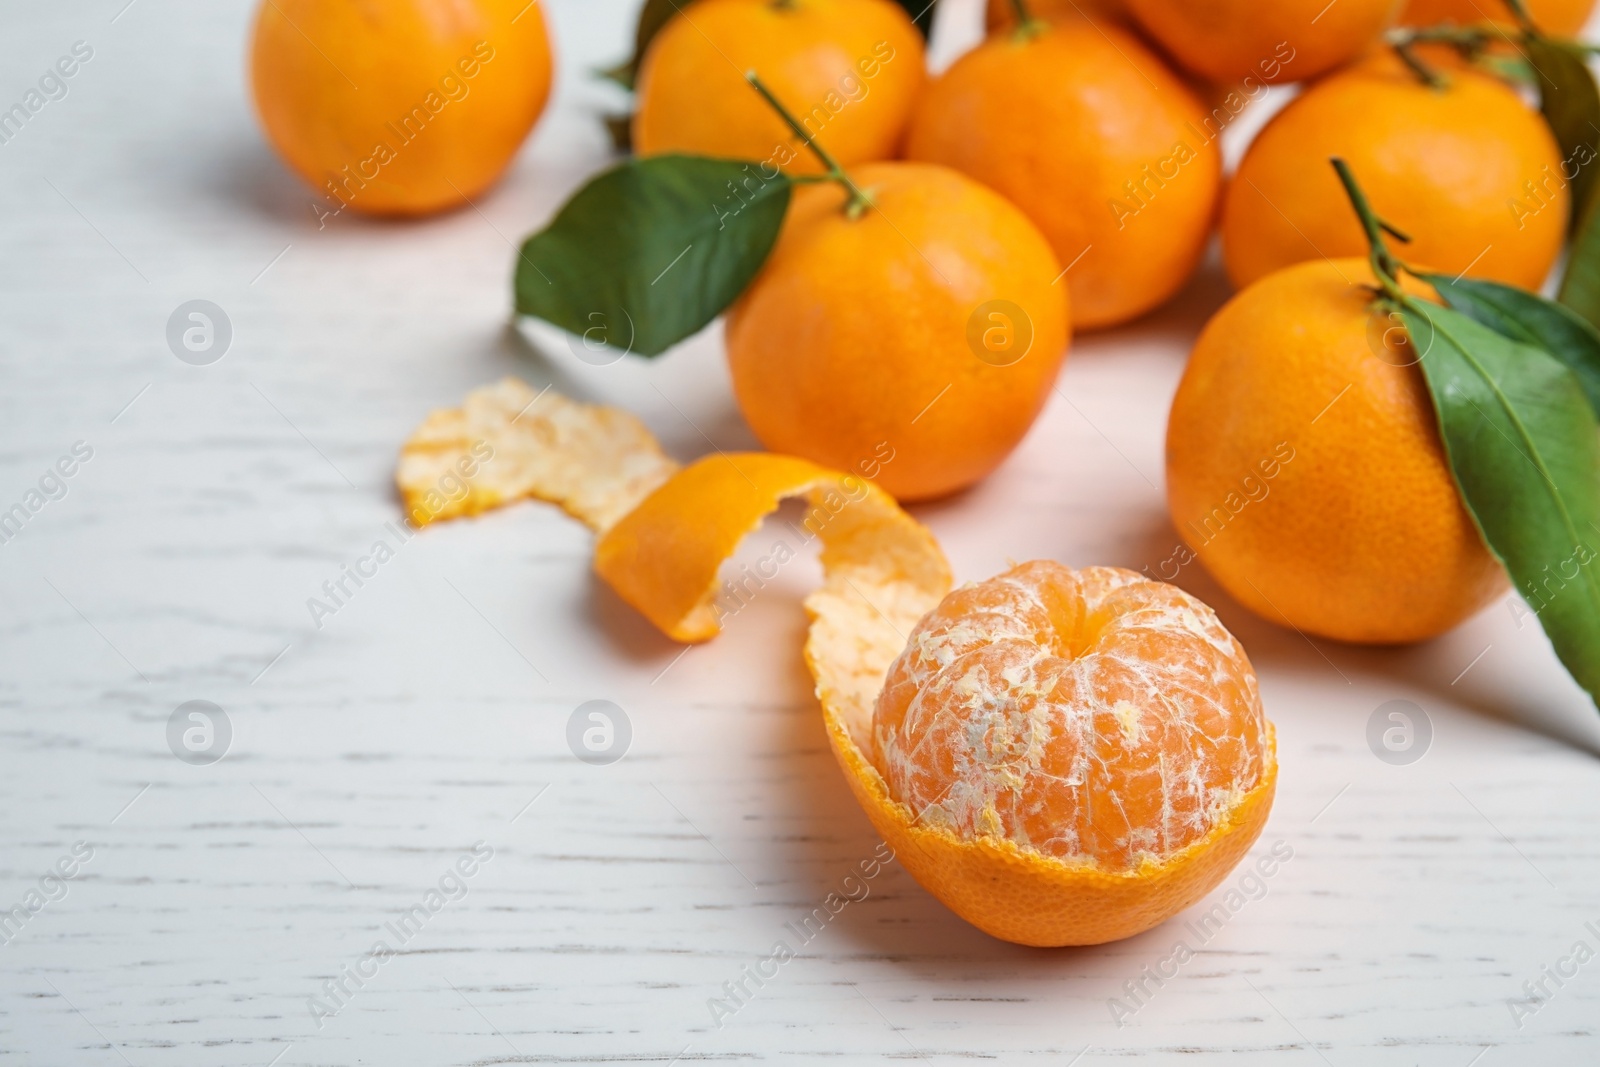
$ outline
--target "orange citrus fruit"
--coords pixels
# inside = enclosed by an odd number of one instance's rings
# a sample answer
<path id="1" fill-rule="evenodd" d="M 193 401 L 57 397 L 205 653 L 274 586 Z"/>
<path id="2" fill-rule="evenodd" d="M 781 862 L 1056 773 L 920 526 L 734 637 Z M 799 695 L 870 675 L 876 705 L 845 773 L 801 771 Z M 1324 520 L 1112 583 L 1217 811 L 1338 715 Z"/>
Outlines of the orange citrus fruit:
<path id="1" fill-rule="evenodd" d="M 347 207 L 359 212 L 384 215 L 417 215 L 462 205 L 500 176 L 544 109 L 552 80 L 552 54 L 541 7 L 523 0 L 397 0 L 391 3 L 327 3 L 316 0 L 266 0 L 258 11 L 251 48 L 251 83 L 255 104 L 267 136 L 285 162 L 323 195 L 319 218 Z"/>
<path id="2" fill-rule="evenodd" d="M 928 87 L 916 109 L 907 138 L 907 157 L 950 165 L 992 187 L 1021 207 L 1049 239 L 1067 273 L 1063 280 L 1071 292 L 1074 325 L 1085 329 L 1125 322 L 1161 304 L 1186 283 L 1204 250 L 1221 184 L 1221 153 L 1204 108 L 1182 81 L 1133 35 L 1115 26 L 1064 16 L 1030 35 L 998 33 L 962 57 Z"/>
<path id="3" fill-rule="evenodd" d="M 955 590 L 921 621 L 889 671 L 873 716 L 873 757 L 891 798 L 952 857 L 915 874 L 939 881 L 942 899 L 970 921 L 996 936 L 1035 945 L 1102 943 L 1145 930 L 1192 903 L 1215 886 L 1258 836 L 1270 807 L 1276 769 L 1271 732 L 1248 657 L 1207 606 L 1177 588 L 1116 568 L 1073 569 L 1043 560 Z M 1011 865 L 961 893 L 948 892 L 963 872 L 962 853 L 981 840 Z M 1030 883 L 1055 883 L 1056 900 L 1043 915 L 1028 899 Z M 898 854 L 903 860 L 930 847 L 925 844 Z"/>
<path id="4" fill-rule="evenodd" d="M 1411 236 L 1405 257 L 1451 275 L 1463 272 L 1537 290 L 1563 247 L 1570 200 L 1558 147 L 1543 120 L 1502 81 L 1458 66 L 1444 71 L 1445 88 L 1429 88 L 1386 48 L 1367 61 L 1313 85 L 1269 122 L 1247 151 L 1224 197 L 1222 237 L 1225 266 L 1235 285 L 1243 287 L 1273 271 L 1307 259 L 1365 254 L 1366 240 L 1328 158 L 1346 158 L 1381 218 Z"/>
<path id="5" fill-rule="evenodd" d="M 1308 633 L 1354 642 L 1397 643 L 1428 639 L 1454 626 L 1504 592 L 1508 582 L 1462 502 L 1442 447 L 1431 397 L 1403 328 L 1373 305 L 1373 274 L 1364 259 L 1307 262 L 1270 275 L 1237 295 L 1212 318 L 1198 339 L 1172 405 L 1166 444 L 1168 499 L 1173 524 L 1206 568 L 1237 600 L 1264 617 Z"/>
<path id="6" fill-rule="evenodd" d="M 1396 13 L 1398 0 L 1272 0 L 1266 3 L 1254 0 L 1125 0 L 1126 5 L 1148 33 L 1184 67 L 1212 81 L 1230 83 L 1253 79 L 1267 83 L 1299 81 L 1315 77 L 1357 58 L 1381 33 Z"/>
<path id="7" fill-rule="evenodd" d="M 962 488 L 985 476 L 1018 444 L 1042 408 L 1065 356 L 1069 335 L 1067 290 L 1052 283 L 1061 270 L 1046 240 L 1022 212 L 993 191 L 948 168 L 912 163 L 881 163 L 852 168 L 853 181 L 873 198 L 873 206 L 853 217 L 846 209 L 846 191 L 833 182 L 797 189 L 780 237 L 764 268 L 728 313 L 725 335 L 735 397 L 747 421 L 764 446 L 843 471 L 866 475 L 899 499 L 930 498 Z"/>
<path id="8" fill-rule="evenodd" d="M 1503 0 L 1407 0 L 1400 20 L 1407 25 L 1424 26 L 1450 21 L 1463 25 L 1481 23 L 1489 19 L 1504 23 L 1514 23 L 1514 17 Z M 1595 6 L 1594 0 L 1523 0 L 1525 9 L 1534 23 L 1546 32 L 1559 35 L 1574 35 L 1585 26 Z"/>
<path id="9" fill-rule="evenodd" d="M 922 38 L 903 8 L 886 0 L 700 0 L 670 20 L 648 47 L 637 81 L 637 110 L 633 125 L 633 144 L 640 156 L 676 152 L 767 162 L 795 173 L 817 173 L 821 168 L 792 132 L 744 79 L 753 70 L 824 148 L 842 164 L 891 158 L 897 153 L 905 122 L 926 74 Z"/>

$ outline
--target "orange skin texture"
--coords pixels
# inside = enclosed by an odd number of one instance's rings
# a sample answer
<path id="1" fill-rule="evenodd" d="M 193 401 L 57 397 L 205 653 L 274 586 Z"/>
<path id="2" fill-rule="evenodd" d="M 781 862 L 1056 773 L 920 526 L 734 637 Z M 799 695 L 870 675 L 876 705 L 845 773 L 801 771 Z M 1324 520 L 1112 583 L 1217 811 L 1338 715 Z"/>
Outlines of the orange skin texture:
<path id="1" fill-rule="evenodd" d="M 1408 25 L 1425 26 L 1450 21 L 1460 24 L 1477 24 L 1489 20 L 1514 25 L 1514 18 L 1503 0 L 1408 0 L 1402 13 L 1401 22 Z M 1594 0 L 1524 0 L 1524 7 L 1535 24 L 1549 34 L 1573 36 L 1585 26 L 1594 8 Z"/>
<path id="2" fill-rule="evenodd" d="M 1128 321 L 1167 301 L 1189 279 L 1203 254 L 1221 187 L 1221 152 L 1205 125 L 1207 112 L 1186 85 L 1134 36 L 1115 26 L 1064 17 L 1030 38 L 998 33 L 965 55 L 930 85 L 918 105 L 907 139 L 907 157 L 950 165 L 995 189 L 1021 207 L 1046 235 L 1063 265 L 1072 264 L 1065 280 L 1071 291 L 1074 327 L 1101 328 Z"/>
<path id="3" fill-rule="evenodd" d="M 1364 259 L 1307 262 L 1271 275 L 1231 299 L 1201 332 L 1173 404 L 1166 437 L 1168 500 L 1173 523 L 1207 569 L 1236 599 L 1266 619 L 1312 634 L 1359 643 L 1402 643 L 1423 640 L 1447 631 L 1504 593 L 1508 582 L 1462 503 L 1444 454 L 1428 389 L 1409 349 L 1393 347 L 1392 322 L 1371 307 L 1372 274 Z"/>
<path id="4" fill-rule="evenodd" d="M 1338 156 L 1347 160 L 1378 214 L 1411 237 L 1403 256 L 1451 275 L 1462 272 L 1531 289 L 1540 287 L 1562 249 L 1571 197 L 1561 177 L 1561 152 L 1543 121 L 1510 88 L 1492 77 L 1459 67 L 1445 70 L 1446 89 L 1423 86 L 1386 48 L 1366 62 L 1312 86 L 1270 121 L 1247 151 L 1224 197 L 1222 237 L 1225 266 L 1234 284 L 1241 288 L 1284 266 L 1315 258 L 1365 255 L 1366 240 L 1328 158 Z M 1546 206 L 1529 196 L 1527 181 L 1539 187 Z"/>
<path id="5" fill-rule="evenodd" d="M 937 497 L 967 486 L 989 473 L 1019 443 L 1043 406 L 1068 348 L 1068 291 L 1052 282 L 1061 269 L 1047 242 L 1023 213 L 995 193 L 953 170 L 925 164 L 881 163 L 852 168 L 853 180 L 872 195 L 876 205 L 853 220 L 842 210 L 847 194 L 834 182 L 797 189 L 778 243 L 760 274 L 730 310 L 725 330 L 734 394 L 750 427 L 766 447 L 839 470 L 871 476 L 899 500 Z M 969 323 L 980 306 L 991 300 L 1012 301 L 1032 321 L 1032 342 L 1026 353 L 1004 367 L 980 358 L 968 342 Z"/>
<path id="6" fill-rule="evenodd" d="M 639 75 L 633 133 L 635 151 L 642 156 L 676 152 L 774 163 L 793 173 L 822 173 L 822 167 L 744 78 L 751 70 L 842 165 L 895 157 L 907 118 L 926 75 L 922 37 L 902 8 L 885 0 L 796 0 L 784 7 L 767 0 L 701 0 L 662 28 L 646 53 Z"/>
<path id="7" fill-rule="evenodd" d="M 1400 0 L 1343 0 L 1331 5 L 1322 0 L 1125 0 L 1126 5 L 1148 33 L 1185 68 L 1213 82 L 1234 83 L 1250 77 L 1271 83 L 1307 80 L 1355 60 L 1393 21 Z"/>
<path id="8" fill-rule="evenodd" d="M 341 201 L 356 211 L 378 215 L 420 215 L 460 206 L 498 180 L 540 115 L 552 86 L 553 58 L 541 7 L 517 0 L 269 0 L 258 11 L 251 47 L 251 88 L 263 129 L 282 159 L 336 209 Z M 426 123 L 413 119 L 409 142 L 396 129 L 420 107 Z M 393 155 L 385 163 L 374 150 L 385 144 Z"/>

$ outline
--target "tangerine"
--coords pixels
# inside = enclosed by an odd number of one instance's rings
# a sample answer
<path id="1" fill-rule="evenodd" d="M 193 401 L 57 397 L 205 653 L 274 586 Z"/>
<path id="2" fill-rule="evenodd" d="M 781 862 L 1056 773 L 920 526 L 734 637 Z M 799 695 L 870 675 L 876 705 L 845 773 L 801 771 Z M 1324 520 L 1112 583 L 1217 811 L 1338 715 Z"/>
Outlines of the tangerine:
<path id="1" fill-rule="evenodd" d="M 1215 130 L 1197 97 L 1148 47 L 1125 29 L 1080 18 L 1062 17 L 1025 34 L 997 33 L 959 59 L 927 88 L 913 116 L 907 139 L 907 158 L 946 164 L 989 185 L 1023 209 L 1049 239 L 1066 272 L 1075 328 L 1099 328 L 1129 321 L 1166 301 L 1189 279 L 1204 252 L 1221 186 L 1222 159 Z"/>
<path id="2" fill-rule="evenodd" d="M 1448 21 L 1464 24 L 1480 23 L 1488 19 L 1514 25 L 1515 19 L 1504 0 L 1408 0 L 1402 12 L 1401 23 L 1415 26 L 1426 26 Z M 1574 35 L 1584 28 L 1594 8 L 1596 0 L 1523 0 L 1524 7 L 1534 24 L 1547 33 L 1565 36 Z"/>
<path id="3" fill-rule="evenodd" d="M 1068 291 L 1053 282 L 1061 269 L 1045 239 L 1023 213 L 995 192 L 948 168 L 916 163 L 878 163 L 853 169 L 854 182 L 872 198 L 870 208 L 847 211 L 847 191 L 832 182 L 798 188 L 781 233 L 766 265 L 727 314 L 726 341 L 734 394 L 747 421 L 764 446 L 842 471 L 868 475 L 901 500 L 934 497 L 965 487 L 986 475 L 1018 444 L 1042 408 L 1068 347 Z"/>
<path id="4" fill-rule="evenodd" d="M 1363 255 L 1366 238 L 1327 159 L 1336 156 L 1348 159 L 1380 217 L 1410 236 L 1406 258 L 1449 274 L 1465 273 L 1537 290 L 1555 262 L 1565 238 L 1570 199 L 1558 146 L 1545 123 L 1510 87 L 1495 78 L 1458 65 L 1442 72 L 1442 87 L 1427 86 L 1387 48 L 1358 65 L 1312 85 L 1266 125 L 1245 154 L 1223 200 L 1222 243 L 1227 273 L 1241 288 L 1280 268 L 1312 258 Z"/>
<path id="5" fill-rule="evenodd" d="M 544 109 L 551 85 L 553 60 L 541 7 L 523 0 L 402 0 L 392 3 L 326 3 L 315 0 L 266 0 L 258 10 L 251 45 L 251 85 L 256 108 L 269 140 L 287 164 L 338 208 L 379 215 L 420 215 L 462 205 L 500 177 Z"/>
<path id="6" fill-rule="evenodd" d="M 1406 333 L 1373 302 L 1375 280 L 1366 259 L 1305 262 L 1270 275 L 1239 293 L 1209 321 L 1196 344 L 1172 404 L 1166 443 L 1168 499 L 1172 522 L 1204 566 L 1231 595 L 1261 616 L 1307 633 L 1353 642 L 1403 644 L 1444 633 L 1503 593 L 1508 581 L 1464 505 L 1443 449 L 1431 398 Z M 1432 296 L 1421 284 L 1408 282 L 1408 290 Z"/>
<path id="7" fill-rule="evenodd" d="M 1393 20 L 1399 0 L 1273 0 L 1269 4 L 1254 0 L 1125 0 L 1126 5 L 1145 30 L 1186 69 L 1217 83 L 1233 83 L 1256 79 L 1267 84 L 1311 79 L 1357 58 Z"/>
<path id="8" fill-rule="evenodd" d="M 1248 657 L 1207 605 L 1181 590 L 1114 567 L 1071 568 L 1040 560 L 952 592 L 920 622 L 891 668 L 873 711 L 873 759 L 893 801 L 909 810 L 909 822 L 956 852 L 960 843 L 990 842 L 1015 865 L 979 896 L 951 895 L 943 876 L 958 876 L 961 864 L 918 864 L 947 904 L 996 936 L 1031 944 L 1093 944 L 1137 933 L 1180 911 L 1215 886 L 1260 833 L 1269 808 L 1276 768 L 1271 732 Z M 1014 899 L 1017 890 L 1038 877 L 1054 881 L 1052 900 Z"/>
<path id="9" fill-rule="evenodd" d="M 843 165 L 895 156 L 905 123 L 925 77 L 923 40 L 904 9 L 888 0 L 701 0 L 671 19 L 649 45 L 639 72 L 632 142 L 640 156 L 676 152 L 769 162 L 793 173 L 820 173 L 820 165 L 800 148 L 800 141 L 744 80 L 753 69 L 781 100 L 793 107 L 808 132 Z"/>

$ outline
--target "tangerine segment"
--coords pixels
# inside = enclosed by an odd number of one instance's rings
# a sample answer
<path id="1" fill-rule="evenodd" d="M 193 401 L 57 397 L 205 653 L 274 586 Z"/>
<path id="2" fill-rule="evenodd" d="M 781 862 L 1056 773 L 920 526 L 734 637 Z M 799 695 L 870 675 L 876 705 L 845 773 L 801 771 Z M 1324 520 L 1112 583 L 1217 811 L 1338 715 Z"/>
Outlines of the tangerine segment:
<path id="1" fill-rule="evenodd" d="M 578 403 L 547 389 L 537 394 L 520 380 L 511 377 L 469 393 L 460 408 L 433 411 L 402 447 L 395 476 L 409 522 L 416 526 L 480 512 L 531 497 L 555 503 L 596 531 L 607 529 L 679 469 L 677 463 L 665 455 L 642 421 L 621 409 Z"/>
<path id="2" fill-rule="evenodd" d="M 951 582 L 948 565 L 931 534 L 872 482 L 792 457 L 767 453 L 719 454 L 702 459 L 674 475 L 602 536 L 596 548 L 595 569 L 622 597 L 673 639 L 686 642 L 707 641 L 721 630 L 715 603 L 718 569 L 745 537 L 786 498 L 804 495 L 812 503 L 803 526 L 821 540 L 826 583 L 807 600 L 814 613 L 828 617 L 824 629 L 841 634 L 845 640 L 879 648 L 880 668 L 846 680 L 852 691 L 864 689 L 869 702 L 881 682 L 883 669 L 903 644 L 902 634 L 946 592 Z"/>
<path id="3" fill-rule="evenodd" d="M 1149 581 L 1129 571 L 1098 567 L 1076 572 L 1058 563 L 1041 560 L 955 592 L 921 622 L 889 674 L 874 716 L 874 753 L 893 793 L 931 825 L 945 827 L 961 837 L 998 836 L 1065 861 L 1090 861 L 1111 870 L 1131 870 L 1147 857 L 1162 859 L 1204 837 L 1261 780 L 1264 718 L 1253 671 L 1243 651 L 1207 606 L 1172 585 Z"/>

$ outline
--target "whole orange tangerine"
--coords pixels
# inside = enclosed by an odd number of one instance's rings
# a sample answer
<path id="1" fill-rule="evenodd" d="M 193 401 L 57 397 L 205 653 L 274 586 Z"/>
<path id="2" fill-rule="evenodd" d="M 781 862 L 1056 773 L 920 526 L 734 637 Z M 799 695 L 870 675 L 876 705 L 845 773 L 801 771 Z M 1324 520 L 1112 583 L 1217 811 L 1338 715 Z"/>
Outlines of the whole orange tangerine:
<path id="1" fill-rule="evenodd" d="M 1256 0 L 1124 0 L 1138 21 L 1179 63 L 1196 74 L 1219 83 L 1237 83 L 1251 78 L 1267 84 L 1312 79 L 1359 57 L 1394 19 L 1400 0 L 1272 0 L 1266 4 Z"/>
<path id="2" fill-rule="evenodd" d="M 1173 523 L 1203 565 L 1236 599 L 1266 619 L 1309 633 L 1351 642 L 1396 643 L 1423 640 L 1447 631 L 1506 591 L 1507 579 L 1464 506 L 1443 449 L 1431 398 L 1407 334 L 1373 302 L 1374 278 L 1365 259 L 1310 261 L 1270 275 L 1234 297 L 1207 323 L 1196 344 L 1172 405 L 1166 444 L 1168 499 Z"/>
<path id="3" fill-rule="evenodd" d="M 1448 21 L 1464 25 L 1481 23 L 1487 20 L 1510 24 L 1514 23 L 1514 17 L 1503 0 L 1407 0 L 1400 20 L 1407 25 L 1426 26 Z M 1533 22 L 1545 32 L 1558 35 L 1574 35 L 1584 27 L 1593 11 L 1596 0 L 1523 0 L 1524 7 Z"/>
<path id="4" fill-rule="evenodd" d="M 1222 160 L 1214 125 L 1191 90 L 1131 33 L 1112 25 L 1064 15 L 1031 33 L 999 32 L 965 55 L 927 88 L 913 117 L 907 142 L 907 157 L 952 166 L 999 191 L 1023 209 L 1047 237 L 1067 272 L 1075 328 L 1099 328 L 1131 320 L 1166 301 L 1189 279 L 1204 251 L 1220 191 Z"/>
<path id="5" fill-rule="evenodd" d="M 266 0 L 258 10 L 251 47 L 251 88 L 266 135 L 286 163 L 324 196 L 319 218 L 346 208 L 377 215 L 416 215 L 461 206 L 500 176 L 544 109 L 552 78 L 552 56 L 541 7 L 525 0 L 406 0 L 327 3 L 316 0 Z"/>
<path id="6" fill-rule="evenodd" d="M 870 478 L 900 500 L 934 497 L 968 486 L 990 472 L 1018 444 L 1043 406 L 1066 352 L 1069 337 L 1067 289 L 1053 282 L 1061 270 L 1047 242 L 1024 214 L 998 194 L 955 171 L 927 164 L 881 163 L 852 168 L 853 181 L 871 197 L 872 207 L 856 213 L 846 210 L 846 192 L 833 182 L 798 189 L 778 241 L 764 268 L 728 313 L 725 336 L 734 394 L 747 421 L 765 447 Z"/>
<path id="7" fill-rule="evenodd" d="M 1442 71 L 1443 88 L 1427 86 L 1386 48 L 1366 61 L 1311 86 L 1266 125 L 1246 153 L 1224 197 L 1222 238 L 1225 268 L 1240 288 L 1274 271 L 1304 260 L 1365 254 L 1367 241 L 1328 159 L 1335 156 L 1347 159 L 1379 215 L 1412 238 L 1403 251 L 1407 259 L 1453 275 L 1461 272 L 1537 290 L 1554 264 L 1565 238 L 1570 197 L 1557 144 L 1542 119 L 1504 82 L 1458 65 Z"/>
<path id="8" fill-rule="evenodd" d="M 640 156 L 675 152 L 767 162 L 795 173 L 818 173 L 821 168 L 772 109 L 745 82 L 747 72 L 754 71 L 821 145 L 842 164 L 891 158 L 897 153 L 904 126 L 925 75 L 923 40 L 904 9 L 888 0 L 700 0 L 671 19 L 649 45 L 639 72 L 632 142 Z"/>
<path id="9" fill-rule="evenodd" d="M 1266 820 L 1276 772 L 1272 735 L 1247 655 L 1206 605 L 1179 589 L 1115 567 L 1072 568 L 1040 560 L 954 591 L 920 622 L 891 668 L 873 714 L 873 758 L 891 797 L 951 862 L 907 864 L 966 919 L 997 936 L 1036 945 L 1098 943 L 1132 935 L 1163 921 L 1213 888 L 1255 840 Z M 1012 867 L 997 866 L 986 893 L 973 886 L 954 892 L 966 847 L 985 842 Z M 913 851 L 927 860 L 927 842 Z"/>

